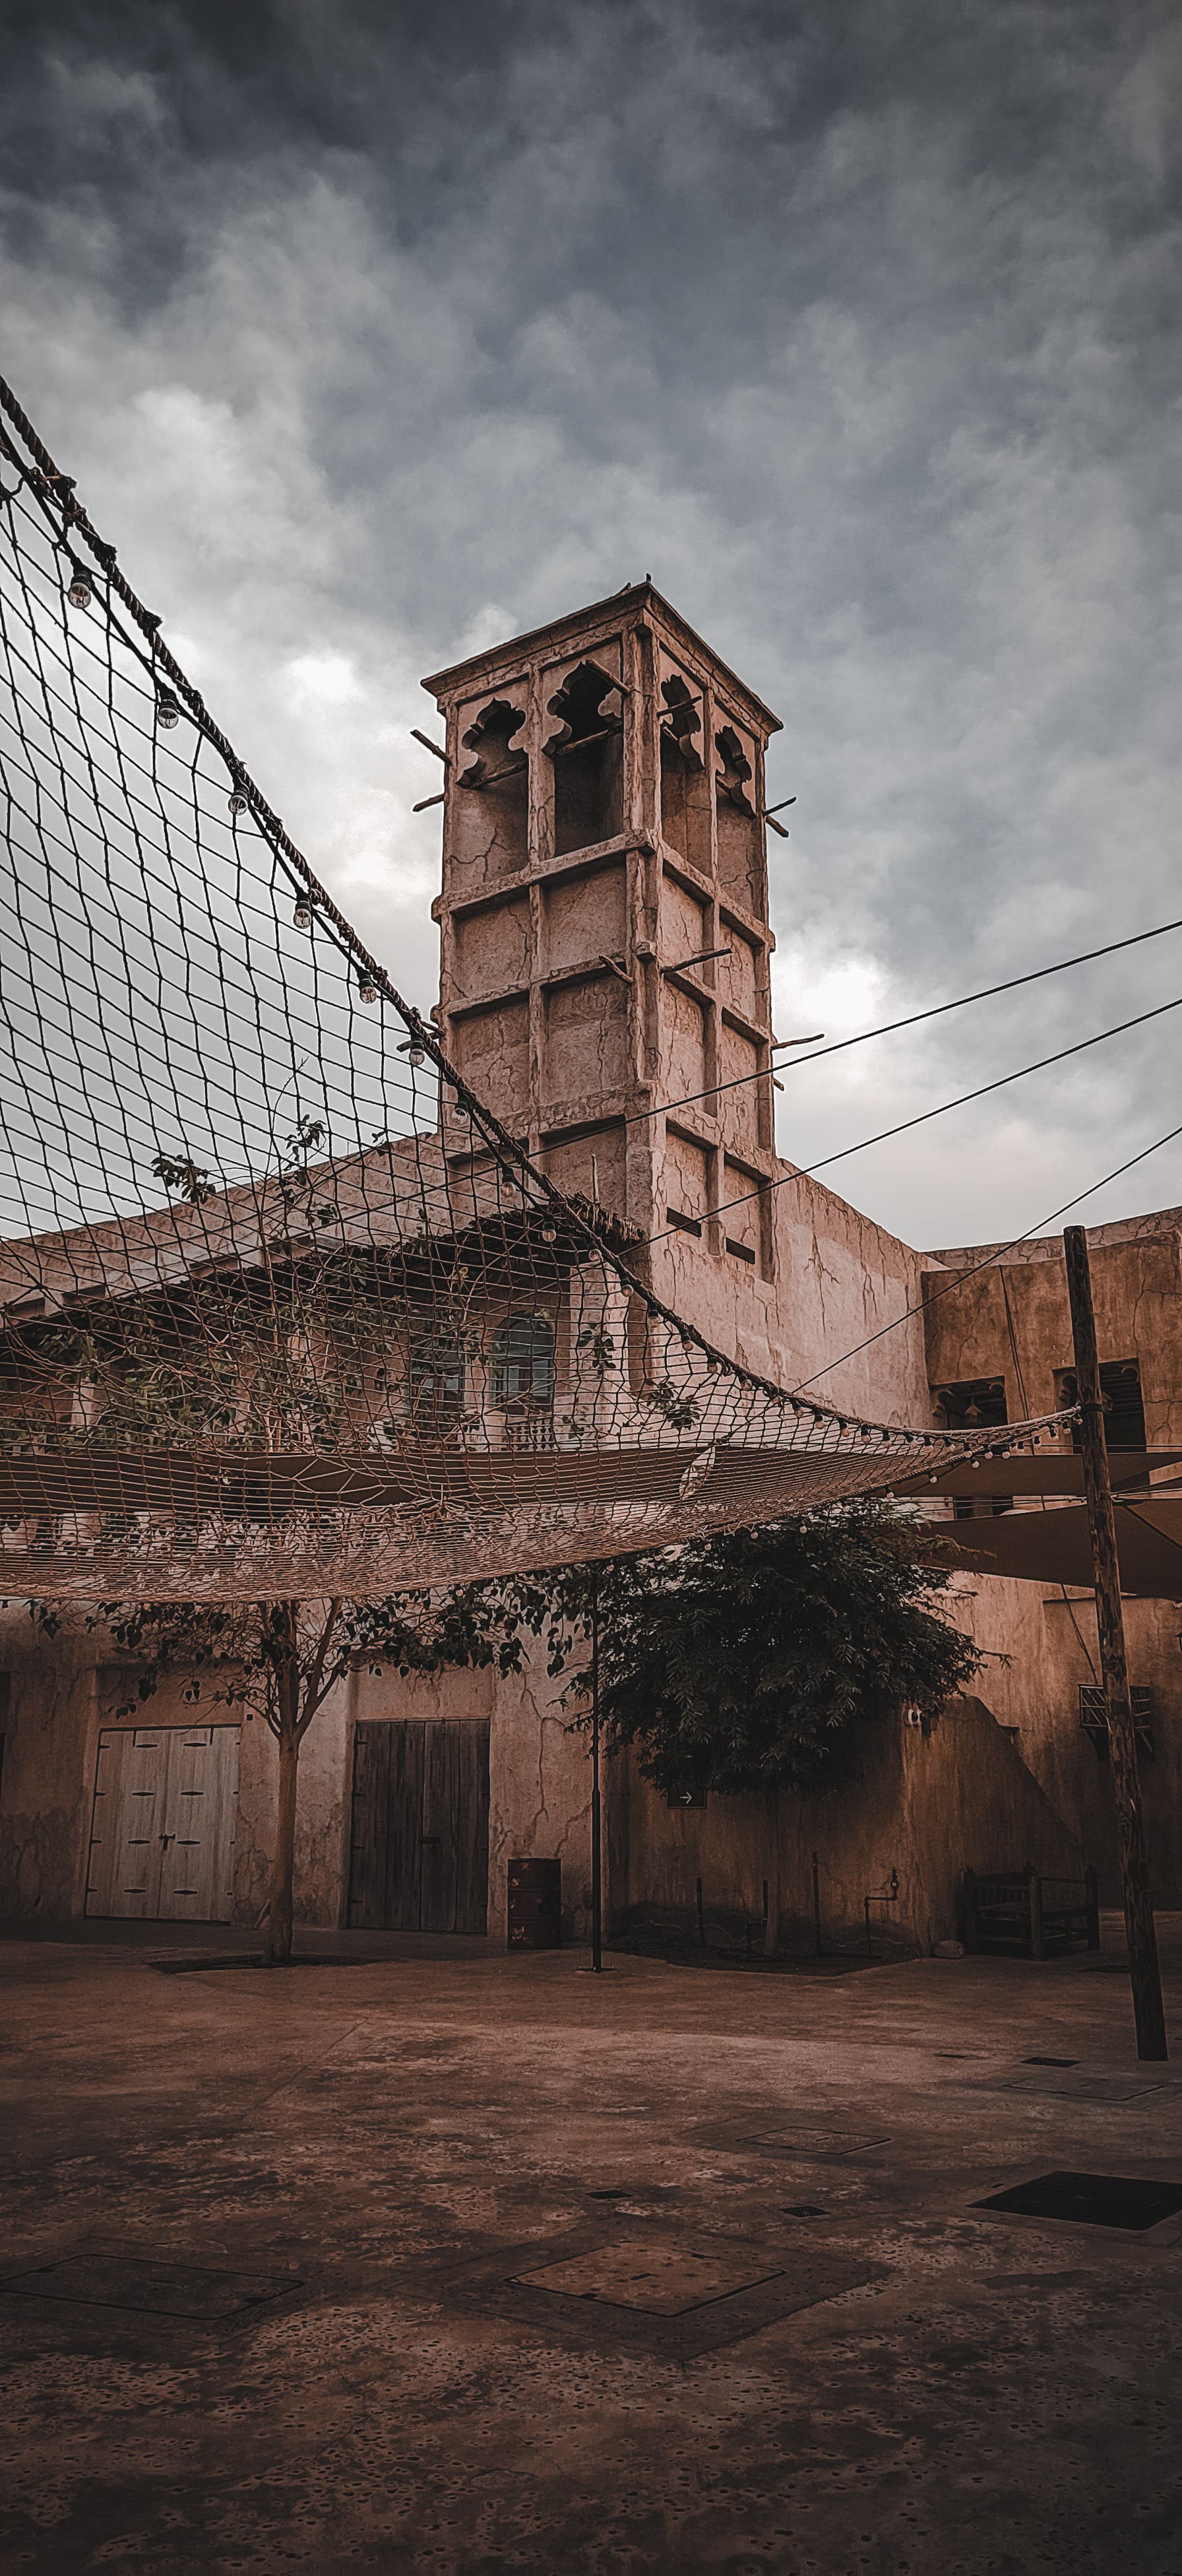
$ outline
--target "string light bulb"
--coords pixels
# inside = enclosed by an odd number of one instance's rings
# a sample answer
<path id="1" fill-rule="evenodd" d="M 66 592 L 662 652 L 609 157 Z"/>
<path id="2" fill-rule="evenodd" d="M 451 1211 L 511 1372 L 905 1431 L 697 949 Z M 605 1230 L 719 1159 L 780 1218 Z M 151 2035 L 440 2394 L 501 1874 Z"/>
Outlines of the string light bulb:
<path id="1" fill-rule="evenodd" d="M 180 711 L 176 698 L 169 691 L 161 691 L 157 693 L 156 708 L 156 724 L 159 730 L 172 730 L 178 725 Z"/>
<path id="2" fill-rule="evenodd" d="M 557 1238 L 557 1230 L 553 1222 L 546 1222 L 541 1229 L 541 1240 L 548 1245 L 553 1245 Z"/>
<path id="3" fill-rule="evenodd" d="M 233 789 L 228 798 L 228 807 L 231 815 L 236 817 L 247 810 L 248 802 L 247 797 L 238 789 Z"/>
<path id="4" fill-rule="evenodd" d="M 311 931 L 313 924 L 313 918 L 311 906 L 306 895 L 301 894 L 296 897 L 292 918 L 293 927 L 298 931 L 306 933 Z"/>
<path id="5" fill-rule="evenodd" d="M 358 975 L 357 986 L 358 999 L 363 1004 L 369 1006 L 377 1003 L 378 997 L 378 990 L 367 970 L 361 970 Z"/>
<path id="6" fill-rule="evenodd" d="M 68 597 L 71 604 L 79 610 L 89 609 L 93 602 L 93 590 L 90 576 L 82 565 L 75 565 L 72 569 L 72 575 L 68 590 Z"/>
<path id="7" fill-rule="evenodd" d="M 412 1068 L 417 1069 L 422 1066 L 426 1059 L 426 1049 L 421 1040 L 413 1037 L 406 1049 L 408 1063 Z"/>

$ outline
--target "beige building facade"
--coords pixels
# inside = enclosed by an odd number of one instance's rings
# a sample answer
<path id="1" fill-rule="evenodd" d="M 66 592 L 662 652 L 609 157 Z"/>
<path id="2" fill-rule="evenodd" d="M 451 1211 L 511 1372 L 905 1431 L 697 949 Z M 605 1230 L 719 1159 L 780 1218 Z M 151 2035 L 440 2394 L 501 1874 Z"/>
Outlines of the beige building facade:
<path id="1" fill-rule="evenodd" d="M 1001 1421 L 1049 1411 L 1070 1395 L 1070 1336 L 1059 1246 L 916 1252 L 775 1153 L 764 759 L 777 719 L 646 582 L 429 679 L 445 732 L 439 1036 L 463 1077 L 558 1182 L 623 1220 L 652 1289 L 736 1359 L 786 1387 L 815 1378 L 818 1397 L 882 1423 Z M 954 1931 L 959 1871 L 1022 1865 L 1072 1874 L 1094 1860 L 1111 1895 L 1115 1866 L 1106 1760 L 1087 1721 L 1097 1658 L 1087 1596 L 1060 1586 L 957 1575 L 954 1610 L 988 1652 L 976 1691 L 929 1733 L 892 1718 L 866 1739 L 856 1786 L 808 1803 L 711 1799 L 704 1810 L 669 1810 L 621 1759 L 607 1773 L 606 1895 L 614 1922 L 650 1911 L 688 1921 L 698 1902 L 782 1932 L 812 1922 L 815 1889 L 832 1936 L 860 1929 L 867 1901 L 897 1940 L 926 1947 Z M 48 1641 L 16 1603 L 0 1613 L 4 1750 L 0 1790 L 0 1907 L 47 1920 L 137 1912 L 149 1919 L 256 1921 L 262 1905 L 275 1794 L 271 1738 L 171 1689 L 136 1712 L 133 1675 L 75 1615 Z M 318 1715 L 303 1752 L 296 1911 L 306 1923 L 506 1937 L 507 1871 L 522 1857 L 560 1861 L 567 1930 L 587 1931 L 590 1791 L 585 1747 L 536 1659 L 523 1680 L 455 1672 L 434 1683 L 358 1673 Z M 1100 1345 L 1113 1406 L 1152 1445 L 1182 1436 L 1182 1210 L 1101 1228 L 1093 1239 Z M 1142 1691 L 1147 1805 L 1158 1901 L 1182 1902 L 1179 1607 L 1158 1599 L 1129 1604 L 1132 1677 Z M 468 1137 L 444 1121 L 441 1150 L 461 1162 Z M 529 1373 L 528 1317 L 512 1363 Z M 532 1437 L 547 1438 L 541 1379 Z"/>

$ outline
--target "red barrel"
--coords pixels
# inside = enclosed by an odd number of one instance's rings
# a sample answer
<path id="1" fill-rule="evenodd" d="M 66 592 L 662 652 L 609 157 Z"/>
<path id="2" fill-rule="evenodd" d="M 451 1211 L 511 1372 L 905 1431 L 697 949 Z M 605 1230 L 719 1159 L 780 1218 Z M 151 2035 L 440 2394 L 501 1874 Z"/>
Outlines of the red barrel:
<path id="1" fill-rule="evenodd" d="M 530 1858 L 511 1861 L 508 1868 L 508 1948 L 542 1950 L 561 1946 L 561 1864 L 558 1859 Z"/>

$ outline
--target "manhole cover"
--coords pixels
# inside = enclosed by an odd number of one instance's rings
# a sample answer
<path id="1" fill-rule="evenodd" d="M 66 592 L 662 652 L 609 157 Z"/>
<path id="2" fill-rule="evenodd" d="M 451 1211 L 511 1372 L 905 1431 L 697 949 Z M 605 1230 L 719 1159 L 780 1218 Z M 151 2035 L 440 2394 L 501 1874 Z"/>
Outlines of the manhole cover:
<path id="1" fill-rule="evenodd" d="M 771 2271 L 752 2271 L 747 2262 L 731 2260 L 711 2249 L 701 2252 L 680 2246 L 645 2248 L 622 2246 L 595 2249 L 514 2277 L 516 2284 L 579 2299 L 671 2317 L 758 2286 L 779 2276 Z"/>
<path id="2" fill-rule="evenodd" d="M 1057 2171 L 976 2202 L 973 2206 L 1002 2213 L 1109 2227 L 1131 2232 L 1145 2231 L 1182 2210 L 1182 2183 Z"/>
<path id="3" fill-rule="evenodd" d="M 102 2305 L 140 2313 L 155 2313 L 204 2322 L 222 2322 L 304 2285 L 292 2276 L 281 2281 L 256 2274 L 205 2269 L 145 2258 L 96 2252 L 78 2253 L 8 2277 L 0 2286 L 4 2295 Z"/>

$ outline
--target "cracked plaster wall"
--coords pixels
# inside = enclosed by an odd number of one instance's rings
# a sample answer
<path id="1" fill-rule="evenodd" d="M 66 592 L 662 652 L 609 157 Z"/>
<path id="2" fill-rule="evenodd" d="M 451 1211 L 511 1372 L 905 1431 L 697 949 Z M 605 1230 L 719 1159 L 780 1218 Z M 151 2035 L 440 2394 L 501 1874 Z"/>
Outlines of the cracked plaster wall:
<path id="1" fill-rule="evenodd" d="M 966 1865 L 985 1872 L 1028 1860 L 1047 1874 L 1082 1874 L 1084 1851 L 983 1701 L 966 1696 L 950 1701 L 928 1735 L 893 1716 L 862 1727 L 857 1742 L 857 1778 L 825 1795 L 768 1800 L 711 1796 L 705 1809 L 671 1809 L 628 1760 L 629 1851 L 615 1891 L 617 1906 L 669 1917 L 692 1929 L 696 1921 L 696 1881 L 701 1876 L 705 1906 L 760 1922 L 764 1878 L 782 1942 L 794 1945 L 812 1936 L 812 1852 L 818 1853 L 822 1918 L 829 1938 L 864 1939 L 863 1897 L 900 1872 L 899 1902 L 873 1908 L 877 1947 L 893 1937 L 926 1950 L 956 1932 L 959 1876 Z"/>
<path id="2" fill-rule="evenodd" d="M 978 1684 L 1058 1810 L 1074 1820 L 1107 1902 L 1119 1901 L 1110 1768 L 1079 1724 L 1078 1687 L 1099 1678 L 1094 1600 L 1084 1589 L 964 1573 L 956 1577 L 951 1600 L 957 1620 L 988 1655 Z M 950 1289 L 948 1270 L 928 1274 L 940 1295 L 926 1316 L 931 1384 L 993 1376 L 1004 1378 L 1010 1419 L 1051 1409 L 1060 1401 L 1059 1375 L 1072 1361 L 1070 1320 L 1060 1243 L 1021 1247 L 1016 1256 Z M 1089 1247 L 1100 1356 L 1139 1360 L 1148 1443 L 1182 1445 L 1182 1219 L 1172 1210 L 1098 1230 Z M 1140 1764 L 1154 1898 L 1163 1905 L 1182 1904 L 1182 1563 L 1179 1559 L 1179 1601 L 1125 1598 L 1125 1620 L 1130 1679 L 1153 1689 L 1155 1751 Z M 988 1247 L 937 1257 L 971 1265 Z"/>

